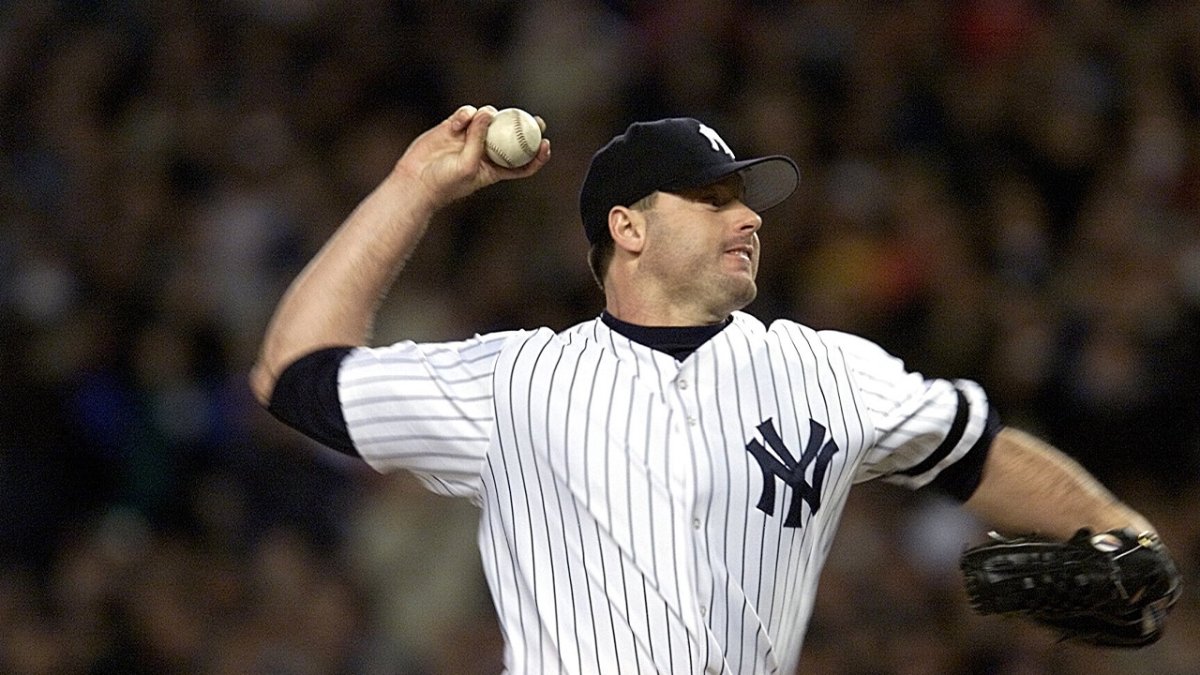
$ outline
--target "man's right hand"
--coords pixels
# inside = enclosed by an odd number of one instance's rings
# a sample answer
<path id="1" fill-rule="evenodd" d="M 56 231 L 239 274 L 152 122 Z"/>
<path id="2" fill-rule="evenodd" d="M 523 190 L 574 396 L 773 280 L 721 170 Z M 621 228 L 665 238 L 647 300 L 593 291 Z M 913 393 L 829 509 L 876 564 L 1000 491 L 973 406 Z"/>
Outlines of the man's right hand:
<path id="1" fill-rule="evenodd" d="M 485 148 L 486 134 L 497 110 L 492 106 L 476 107 L 464 104 L 444 121 L 420 135 L 411 143 L 396 165 L 396 172 L 402 175 L 421 191 L 427 206 L 433 211 L 496 182 L 534 175 L 550 158 L 550 145 L 547 139 L 542 140 L 535 158 L 527 165 L 512 169 L 499 166 L 487 160 Z M 545 121 L 538 117 L 539 126 L 545 131 Z"/>

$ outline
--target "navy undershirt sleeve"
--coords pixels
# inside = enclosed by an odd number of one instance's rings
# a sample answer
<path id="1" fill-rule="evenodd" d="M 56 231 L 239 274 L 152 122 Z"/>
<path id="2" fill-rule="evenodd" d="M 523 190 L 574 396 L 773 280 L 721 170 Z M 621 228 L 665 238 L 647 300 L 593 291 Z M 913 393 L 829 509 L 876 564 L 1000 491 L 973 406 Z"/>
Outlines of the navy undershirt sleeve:
<path id="1" fill-rule="evenodd" d="M 354 457 L 359 456 L 349 435 L 338 394 L 338 373 L 341 362 L 353 347 L 341 346 L 321 349 L 299 358 L 285 369 L 276 382 L 268 408 L 269 412 L 284 423 L 325 446 Z"/>
<path id="2" fill-rule="evenodd" d="M 1003 426 L 995 409 L 989 406 L 988 416 L 983 433 L 966 455 L 940 473 L 927 487 L 941 492 L 962 502 L 967 501 L 976 490 L 981 480 L 984 465 L 993 440 Z"/>

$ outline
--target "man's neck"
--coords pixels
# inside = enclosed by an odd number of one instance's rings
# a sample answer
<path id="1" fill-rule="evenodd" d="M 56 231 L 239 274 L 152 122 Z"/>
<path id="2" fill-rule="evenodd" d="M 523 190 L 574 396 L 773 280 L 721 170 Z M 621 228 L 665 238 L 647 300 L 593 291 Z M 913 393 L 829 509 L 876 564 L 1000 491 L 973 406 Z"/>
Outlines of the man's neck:
<path id="1" fill-rule="evenodd" d="M 721 331 L 732 322 L 732 316 L 717 324 L 694 326 L 647 326 L 630 323 L 615 317 L 606 310 L 601 316 L 602 321 L 614 331 L 633 341 L 669 355 L 681 361 Z"/>
<path id="2" fill-rule="evenodd" d="M 668 304 L 660 308 L 651 303 L 620 301 L 609 295 L 606 305 L 606 314 L 628 324 L 647 327 L 692 327 L 721 325 L 728 321 L 730 314 L 701 310 L 697 308 Z"/>

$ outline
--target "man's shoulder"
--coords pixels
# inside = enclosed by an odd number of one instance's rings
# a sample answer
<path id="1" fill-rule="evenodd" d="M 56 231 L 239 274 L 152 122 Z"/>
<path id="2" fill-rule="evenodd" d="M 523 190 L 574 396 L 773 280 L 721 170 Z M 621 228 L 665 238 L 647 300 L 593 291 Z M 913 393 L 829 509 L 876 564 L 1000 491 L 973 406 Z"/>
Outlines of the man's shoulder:
<path id="1" fill-rule="evenodd" d="M 559 336 L 564 336 L 576 334 L 587 334 L 595 330 L 599 326 L 603 326 L 603 322 L 599 315 L 580 321 L 563 329 L 555 331 Z"/>
<path id="2" fill-rule="evenodd" d="M 765 335 L 785 336 L 793 340 L 802 340 L 814 346 L 820 345 L 826 348 L 852 355 L 879 357 L 888 356 L 886 350 L 873 341 L 861 336 L 833 329 L 818 329 L 791 319 L 783 318 L 773 319 L 767 327 L 760 319 L 743 312 L 736 312 L 734 316 L 736 325 L 742 326 L 752 331 L 758 331 Z"/>
<path id="3" fill-rule="evenodd" d="M 856 352 L 881 352 L 885 351 L 882 347 L 868 338 L 838 330 L 830 329 L 823 329 L 815 331 L 822 341 L 840 348 L 846 351 Z"/>
<path id="4" fill-rule="evenodd" d="M 496 350 L 497 367 L 510 368 L 519 363 L 528 363 L 531 357 L 536 361 L 543 361 L 548 354 L 558 354 L 548 361 L 556 362 L 571 355 L 578 356 L 595 348 L 607 349 L 612 339 L 602 337 L 607 329 L 600 320 L 582 322 L 561 330 L 545 326 L 525 328 L 505 332 L 501 341 Z"/>
<path id="5" fill-rule="evenodd" d="M 493 338 L 500 337 L 504 350 L 521 349 L 523 344 L 526 349 L 529 344 L 539 344 L 553 342 L 567 344 L 589 342 L 595 342 L 602 331 L 608 330 L 598 318 L 580 322 L 563 329 L 559 329 L 546 326 L 540 326 L 517 329 L 490 334 Z"/>
<path id="6" fill-rule="evenodd" d="M 743 312 L 734 312 L 735 325 L 741 326 L 745 330 L 760 333 L 764 336 L 771 335 L 785 335 L 794 337 L 802 335 L 809 340 L 819 339 L 820 332 L 800 322 L 786 318 L 775 318 L 770 320 L 769 324 L 754 316 Z"/>

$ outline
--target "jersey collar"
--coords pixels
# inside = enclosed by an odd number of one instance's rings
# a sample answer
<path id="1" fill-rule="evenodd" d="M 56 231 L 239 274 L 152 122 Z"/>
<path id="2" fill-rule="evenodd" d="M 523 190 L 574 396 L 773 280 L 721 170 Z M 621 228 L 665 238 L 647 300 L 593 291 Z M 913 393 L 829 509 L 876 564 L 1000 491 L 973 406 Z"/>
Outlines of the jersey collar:
<path id="1" fill-rule="evenodd" d="M 612 330 L 633 341 L 655 350 L 665 353 L 680 361 L 685 359 L 703 344 L 720 332 L 732 322 L 732 316 L 717 324 L 700 326 L 668 327 L 652 327 L 633 324 L 620 320 L 604 310 L 601 315 L 601 320 Z"/>

